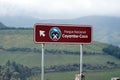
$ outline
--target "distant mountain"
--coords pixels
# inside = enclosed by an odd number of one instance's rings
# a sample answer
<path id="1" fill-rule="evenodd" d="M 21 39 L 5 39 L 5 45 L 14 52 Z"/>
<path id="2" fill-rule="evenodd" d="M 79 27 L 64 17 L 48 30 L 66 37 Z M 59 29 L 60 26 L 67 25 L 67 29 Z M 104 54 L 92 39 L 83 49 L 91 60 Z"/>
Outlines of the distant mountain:
<path id="1" fill-rule="evenodd" d="M 116 45 L 120 45 L 120 17 L 116 17 L 100 16 L 89 16 L 73 19 L 55 19 L 41 20 L 36 18 L 28 17 L 21 17 L 17 16 L 19 17 L 0 17 L 0 21 L 4 23 L 9 26 L 14 27 L 12 26 L 19 27 L 33 27 L 35 23 L 48 23 L 63 24 L 72 24 L 87 25 L 92 25 L 93 27 L 93 40 L 94 40 L 98 41 L 112 44 Z"/>
<path id="2" fill-rule="evenodd" d="M 120 16 L 119 18 L 117 17 L 113 17 L 99 16 L 89 16 L 83 17 L 72 19 L 53 19 L 43 20 L 36 18 L 23 16 L 21 17 L 22 16 L 19 16 L 15 17 L 0 17 L 0 22 L 2 22 L 7 25 L 13 27 L 34 27 L 32 26 L 36 23 L 48 23 L 63 24 L 89 24 L 93 26 L 94 28 L 98 28 L 98 27 L 100 28 L 105 27 L 103 28 L 107 27 L 112 28 L 114 27 L 114 29 L 119 28 L 118 25 L 120 25 L 119 22 L 120 24 Z"/>
<path id="3" fill-rule="evenodd" d="M 33 27 L 33 25 L 37 22 L 39 22 L 39 19 L 34 18 L 30 17 L 19 16 L 16 16 L 12 17 L 0 17 L 0 22 L 2 22 L 8 26 L 13 27 Z"/>
<path id="4" fill-rule="evenodd" d="M 9 28 L 7 26 L 0 22 L 0 29 L 2 29 Z"/>

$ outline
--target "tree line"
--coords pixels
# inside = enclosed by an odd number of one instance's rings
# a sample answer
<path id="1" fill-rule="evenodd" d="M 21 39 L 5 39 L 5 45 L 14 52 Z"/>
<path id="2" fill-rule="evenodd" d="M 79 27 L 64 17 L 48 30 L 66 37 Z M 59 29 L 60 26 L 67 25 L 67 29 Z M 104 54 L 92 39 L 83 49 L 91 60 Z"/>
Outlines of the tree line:
<path id="1" fill-rule="evenodd" d="M 32 48 L 21 48 L 15 47 L 9 48 L 7 49 L 1 46 L 0 45 L 0 49 L 5 51 L 12 52 L 18 52 L 16 51 L 25 52 L 30 52 L 37 53 L 41 53 L 41 50 L 36 48 L 30 49 Z M 52 50 L 45 49 L 45 53 L 48 54 L 46 53 L 53 54 L 66 54 L 70 55 L 68 54 L 73 55 L 79 55 L 81 53 L 79 52 L 75 52 L 64 50 L 60 50 L 50 49 Z M 84 51 L 83 54 L 84 55 L 91 55 L 100 54 L 98 53 L 92 52 L 88 52 Z"/>
<path id="2" fill-rule="evenodd" d="M 58 65 L 50 66 L 50 67 L 45 69 L 46 72 L 64 72 L 68 71 L 66 72 L 71 71 L 79 71 L 80 64 L 76 63 L 72 64 L 62 65 Z M 86 70 L 98 70 L 109 69 L 113 69 L 118 67 L 118 66 L 115 62 L 107 61 L 106 64 L 85 64 L 84 62 L 83 66 L 83 69 Z"/>
<path id="3" fill-rule="evenodd" d="M 5 26 L 7 27 L 0 27 L 0 30 L 33 30 L 33 28 L 29 28 L 21 27 L 9 27 Z"/>
<path id="4" fill-rule="evenodd" d="M 31 69 L 26 66 L 20 65 L 22 64 L 18 64 L 15 62 L 11 62 L 8 60 L 5 65 L 1 66 L 0 67 L 0 80 L 26 80 L 26 78 L 31 76 L 32 72 L 31 74 Z"/>
<path id="5" fill-rule="evenodd" d="M 117 58 L 120 59 L 120 48 L 117 46 L 110 45 L 102 50 L 104 51 L 104 52 Z"/>

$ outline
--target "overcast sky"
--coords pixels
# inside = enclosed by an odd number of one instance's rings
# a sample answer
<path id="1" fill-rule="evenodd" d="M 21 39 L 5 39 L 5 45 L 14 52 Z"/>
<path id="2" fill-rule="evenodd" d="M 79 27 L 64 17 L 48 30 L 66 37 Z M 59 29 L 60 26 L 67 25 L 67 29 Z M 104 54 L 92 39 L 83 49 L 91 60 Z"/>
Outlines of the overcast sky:
<path id="1" fill-rule="evenodd" d="M 0 0 L 0 16 L 31 16 L 36 18 L 45 19 L 63 19 L 74 18 L 86 16 L 95 15 L 102 15 L 113 16 L 120 17 L 120 0 Z"/>

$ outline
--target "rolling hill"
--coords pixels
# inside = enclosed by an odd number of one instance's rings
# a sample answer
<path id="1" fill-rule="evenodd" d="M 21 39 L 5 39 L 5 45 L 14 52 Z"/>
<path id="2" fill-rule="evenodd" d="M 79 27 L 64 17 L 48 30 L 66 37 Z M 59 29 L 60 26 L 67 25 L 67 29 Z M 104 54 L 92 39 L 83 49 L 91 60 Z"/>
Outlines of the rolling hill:
<path id="1" fill-rule="evenodd" d="M 6 29 L 8 30 L 0 30 L 0 52 L 1 58 L 0 63 L 3 64 L 8 60 L 15 60 L 20 63 L 31 66 L 35 65 L 38 66 L 40 62 L 40 54 L 36 53 L 35 51 L 39 49 L 41 54 L 41 45 L 39 44 L 35 44 L 33 41 L 33 30 L 15 30 L 10 30 Z M 46 44 L 45 47 L 46 51 L 47 50 L 46 54 L 47 60 L 46 65 L 53 64 L 58 64 L 63 62 L 63 64 L 70 63 L 79 63 L 79 45 L 64 45 L 50 44 Z M 101 61 L 101 64 L 105 64 L 107 61 L 112 60 L 113 62 L 117 62 L 119 65 L 119 60 L 112 57 L 103 52 L 103 48 L 105 48 L 110 45 L 107 44 L 98 42 L 93 42 L 93 43 L 89 45 L 85 45 L 83 46 L 83 50 L 84 52 L 88 52 L 90 54 L 86 54 L 86 56 L 84 56 L 86 64 L 87 63 L 98 63 L 100 59 L 104 61 Z M 68 55 L 67 55 L 63 53 L 68 53 Z M 56 62 L 56 59 L 58 59 L 58 62 Z M 72 55 L 72 54 L 76 54 L 77 55 Z M 6 59 L 3 58 L 6 56 Z M 35 63 L 31 62 L 34 61 Z M 70 59 L 71 61 L 71 62 L 69 61 Z M 93 61 L 95 60 L 96 62 Z M 29 64 L 28 62 L 29 60 Z M 51 51 L 53 52 L 50 52 Z M 91 56 L 88 56 L 89 55 Z M 96 59 L 97 58 L 99 59 Z M 90 59 L 92 60 L 89 60 Z"/>

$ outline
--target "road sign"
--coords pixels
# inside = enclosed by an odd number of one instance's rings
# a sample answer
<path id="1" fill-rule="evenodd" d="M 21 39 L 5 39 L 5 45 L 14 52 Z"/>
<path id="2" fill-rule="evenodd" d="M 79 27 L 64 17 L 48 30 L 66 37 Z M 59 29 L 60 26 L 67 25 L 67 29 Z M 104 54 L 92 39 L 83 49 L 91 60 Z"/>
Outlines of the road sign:
<path id="1" fill-rule="evenodd" d="M 92 42 L 92 27 L 89 25 L 71 25 L 55 24 L 35 24 L 34 29 L 34 39 L 35 43 L 60 43 L 75 44 L 87 44 Z"/>

